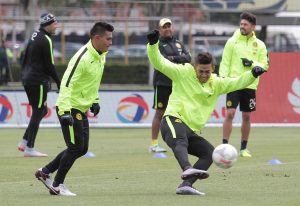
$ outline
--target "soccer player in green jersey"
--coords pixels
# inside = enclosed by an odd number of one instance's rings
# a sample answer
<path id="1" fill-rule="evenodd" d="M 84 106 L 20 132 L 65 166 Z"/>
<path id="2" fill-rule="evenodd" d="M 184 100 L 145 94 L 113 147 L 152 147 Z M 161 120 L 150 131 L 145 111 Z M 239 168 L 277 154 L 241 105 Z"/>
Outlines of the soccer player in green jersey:
<path id="1" fill-rule="evenodd" d="M 71 196 L 76 196 L 64 184 L 65 177 L 72 166 L 76 159 L 84 155 L 88 151 L 89 139 L 89 122 L 86 114 L 89 109 L 96 116 L 100 111 L 98 91 L 103 73 L 106 60 L 106 56 L 108 49 L 112 43 L 112 34 L 114 27 L 108 23 L 102 22 L 95 23 L 90 32 L 90 41 L 85 45 L 72 57 L 64 74 L 62 81 L 58 98 L 56 104 L 56 108 L 62 131 L 67 148 L 57 155 L 50 163 L 36 171 L 35 176 L 39 180 L 49 189 L 50 194 L 54 195 Z M 54 180 L 51 179 L 50 174 L 57 171 Z"/>
<path id="2" fill-rule="evenodd" d="M 251 64 L 257 65 L 259 64 L 264 70 L 268 70 L 269 65 L 267 51 L 265 44 L 255 36 L 256 16 L 247 12 L 243 12 L 240 17 L 240 27 L 226 43 L 225 45 L 219 70 L 219 75 L 223 77 L 236 77 L 251 69 Z M 232 130 L 232 124 L 238 104 L 242 113 L 241 138 L 240 157 L 251 157 L 251 154 L 247 147 L 251 126 L 251 113 L 256 110 L 256 91 L 259 81 L 258 77 L 254 82 L 245 88 L 240 90 L 231 92 L 226 95 L 226 110 L 227 108 L 225 119 L 223 123 L 223 143 L 228 143 Z"/>
<path id="3" fill-rule="evenodd" d="M 183 172 L 181 178 L 183 181 L 176 190 L 176 194 L 193 195 L 206 195 L 192 187 L 197 179 L 206 179 L 209 175 L 207 171 L 212 163 L 212 154 L 214 147 L 205 139 L 195 132 L 201 131 L 210 117 L 216 104 L 218 97 L 223 94 L 246 87 L 255 81 L 258 76 L 265 72 L 261 67 L 252 65 L 252 69 L 244 73 L 240 76 L 236 78 L 221 78 L 212 73 L 214 69 L 213 59 L 210 53 L 201 53 L 196 56 L 194 65 L 188 63 L 184 64 L 176 64 L 163 57 L 158 49 L 159 32 L 155 30 L 146 35 L 149 43 L 147 46 L 148 57 L 153 67 L 160 71 L 172 80 L 172 92 L 169 98 L 169 102 L 163 117 L 160 128 L 163 139 L 172 150 Z M 193 166 L 188 158 L 188 153 L 199 158 Z"/>
<path id="4" fill-rule="evenodd" d="M 149 147 L 149 151 L 154 152 L 166 152 L 166 150 L 158 144 L 158 136 L 160 127 L 160 123 L 162 119 L 164 113 L 167 106 L 169 97 L 172 91 L 172 81 L 167 77 L 163 74 L 157 70 L 154 70 L 153 79 L 154 92 L 153 105 L 154 110 L 155 108 L 155 113 L 152 122 L 152 131 L 151 146 Z M 186 63 L 191 63 L 191 57 L 188 51 L 185 47 L 183 43 L 176 39 L 174 33 L 173 24 L 171 20 L 167 18 L 162 18 L 159 22 L 159 30 L 160 34 L 159 47 L 161 54 L 172 62 L 179 64 Z"/>

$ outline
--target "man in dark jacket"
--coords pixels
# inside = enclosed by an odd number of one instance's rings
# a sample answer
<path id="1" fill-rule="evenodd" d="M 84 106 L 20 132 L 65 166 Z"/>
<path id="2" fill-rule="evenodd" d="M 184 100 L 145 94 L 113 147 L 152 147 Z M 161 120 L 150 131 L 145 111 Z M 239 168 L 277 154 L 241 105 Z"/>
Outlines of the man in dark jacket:
<path id="1" fill-rule="evenodd" d="M 30 38 L 27 46 L 22 64 L 22 82 L 32 109 L 32 116 L 22 140 L 18 145 L 18 150 L 22 151 L 26 157 L 35 157 L 48 156 L 34 149 L 34 144 L 41 120 L 47 113 L 47 93 L 50 89 L 50 76 L 56 82 L 58 90 L 60 86 L 60 81 L 55 70 L 54 63 L 53 50 L 51 37 L 55 32 L 58 26 L 57 21 L 54 15 L 50 13 L 41 14 L 40 22 L 40 26 L 39 30 L 34 32 Z"/>
<path id="2" fill-rule="evenodd" d="M 153 83 L 154 87 L 154 98 L 153 107 L 156 111 L 152 123 L 152 138 L 151 145 L 148 151 L 155 152 L 167 152 L 164 148 L 160 147 L 158 143 L 158 137 L 160 125 L 163 115 L 167 106 L 169 97 L 172 91 L 172 81 L 166 76 L 157 70 L 154 70 L 154 79 Z M 159 30 L 160 36 L 159 45 L 159 49 L 162 55 L 169 60 L 174 63 L 180 64 L 189 63 L 191 62 L 191 57 L 189 53 L 181 42 L 174 37 L 173 32 L 172 24 L 171 20 L 167 18 L 164 18 L 159 21 Z"/>
<path id="3" fill-rule="evenodd" d="M 5 42 L 2 38 L 1 42 L 0 51 L 0 85 L 6 85 L 9 79 L 9 64 L 7 52 L 7 49 L 5 45 Z"/>

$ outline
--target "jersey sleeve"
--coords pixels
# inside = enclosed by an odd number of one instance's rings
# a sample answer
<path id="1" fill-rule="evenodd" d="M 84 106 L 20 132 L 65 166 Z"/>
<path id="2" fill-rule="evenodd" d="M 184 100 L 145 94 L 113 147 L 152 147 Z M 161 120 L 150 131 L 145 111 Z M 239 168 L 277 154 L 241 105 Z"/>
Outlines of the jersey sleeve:
<path id="1" fill-rule="evenodd" d="M 45 68 L 48 75 L 50 75 L 56 83 L 57 84 L 59 85 L 60 83 L 60 81 L 57 74 L 55 70 L 54 63 L 53 51 L 52 44 L 52 40 L 46 34 L 45 37 L 43 41 L 42 48 L 43 56 L 46 68 Z"/>
<path id="2" fill-rule="evenodd" d="M 216 77 L 217 82 L 218 86 L 219 94 L 225 94 L 234 91 L 246 88 L 248 86 L 256 80 L 256 78 L 252 75 L 251 71 L 246 71 L 248 72 L 244 72 L 241 76 L 233 78 L 231 77 Z"/>
<path id="3" fill-rule="evenodd" d="M 265 71 L 267 71 L 269 67 L 269 61 L 267 49 L 264 43 L 262 43 L 260 47 L 259 53 L 258 56 L 258 60 L 256 61 L 254 61 L 253 65 L 262 67 Z"/>
<path id="4" fill-rule="evenodd" d="M 227 77 L 229 74 L 230 64 L 232 56 L 232 52 L 233 46 L 232 41 L 228 40 L 225 45 L 222 56 L 222 60 L 221 61 L 219 71 L 219 76 L 223 77 Z"/>
<path id="5" fill-rule="evenodd" d="M 157 70 L 164 74 L 168 77 L 173 81 L 179 79 L 181 76 L 181 71 L 182 73 L 184 69 L 185 71 L 185 65 L 173 63 L 167 59 L 163 57 L 158 48 L 159 41 L 156 44 L 152 45 L 148 44 L 147 46 L 147 50 L 148 56 L 150 62 L 156 70 Z"/>

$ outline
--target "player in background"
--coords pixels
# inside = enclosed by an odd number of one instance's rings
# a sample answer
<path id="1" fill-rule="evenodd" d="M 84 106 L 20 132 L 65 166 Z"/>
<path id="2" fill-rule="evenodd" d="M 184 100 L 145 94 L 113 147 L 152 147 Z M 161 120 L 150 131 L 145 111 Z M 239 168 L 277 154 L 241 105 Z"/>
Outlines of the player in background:
<path id="1" fill-rule="evenodd" d="M 152 121 L 152 137 L 151 144 L 148 151 L 157 152 L 165 152 L 167 151 L 158 144 L 158 137 L 160 124 L 164 113 L 168 103 L 169 97 L 172 91 L 172 81 L 166 76 L 159 71 L 154 69 L 154 77 L 153 81 L 154 91 L 154 96 L 153 107 L 155 110 L 155 114 Z M 189 53 L 183 44 L 178 40 L 174 36 L 174 31 L 172 26 L 172 22 L 169 18 L 164 18 L 159 21 L 159 30 L 160 34 L 159 49 L 162 55 L 169 60 L 174 63 L 180 64 L 187 63 L 191 63 L 191 57 Z"/>
<path id="2" fill-rule="evenodd" d="M 267 50 L 265 44 L 255 36 L 256 16 L 250 13 L 245 12 L 240 15 L 240 27 L 226 43 L 222 57 L 219 70 L 219 75 L 225 77 L 236 77 L 251 69 L 251 65 L 260 65 L 265 71 L 269 68 Z M 259 81 L 259 77 L 251 84 L 247 88 L 229 93 L 226 97 L 226 106 L 227 110 L 224 122 L 223 123 L 223 143 L 228 143 L 232 130 L 232 124 L 236 111 L 238 104 L 242 113 L 241 138 L 240 157 L 251 157 L 251 154 L 247 147 L 251 126 L 251 114 L 256 108 L 256 92 Z"/>
<path id="3" fill-rule="evenodd" d="M 238 78 L 221 78 L 212 73 L 214 69 L 213 59 L 211 53 L 201 53 L 196 56 L 194 65 L 188 63 L 184 64 L 176 64 L 163 57 L 159 50 L 159 32 L 156 29 L 147 35 L 148 42 L 147 49 L 149 61 L 155 68 L 167 76 L 172 80 L 172 91 L 160 128 L 163 139 L 172 150 L 183 172 L 181 178 L 183 181 L 176 190 L 176 194 L 185 195 L 206 195 L 192 187 L 198 179 L 206 179 L 209 175 L 207 171 L 212 163 L 212 154 L 214 147 L 204 138 L 198 135 L 197 132 L 201 131 L 210 117 L 216 104 L 218 97 L 223 94 L 246 87 L 255 81 L 257 77 L 265 71 L 261 67 L 252 65 L 252 70 L 245 72 Z M 198 158 L 194 166 L 189 162 L 188 153 Z"/>
<path id="4" fill-rule="evenodd" d="M 38 31 L 33 32 L 28 42 L 24 56 L 22 67 L 22 82 L 32 109 L 32 114 L 30 121 L 21 141 L 18 145 L 18 150 L 24 152 L 24 156 L 29 157 L 42 157 L 48 155 L 37 151 L 34 147 L 36 137 L 39 127 L 39 125 L 42 119 L 47 113 L 47 94 L 50 89 L 50 76 L 55 81 L 58 89 L 60 88 L 60 81 L 55 70 L 54 63 L 53 50 L 51 37 L 55 32 L 58 27 L 57 21 L 54 15 L 50 13 L 41 14 L 40 21 L 40 27 Z"/>
<path id="5" fill-rule="evenodd" d="M 89 124 L 86 111 L 90 110 L 95 116 L 100 112 L 99 97 L 98 92 L 105 65 L 107 52 L 112 43 L 112 34 L 114 27 L 108 23 L 102 22 L 96 22 L 90 31 L 90 41 L 79 50 L 71 59 L 65 72 L 63 77 L 59 94 L 56 104 L 56 110 L 61 126 L 62 131 L 67 148 L 58 154 L 53 160 L 43 167 L 37 170 L 35 174 L 36 178 L 42 182 L 49 190 L 50 194 L 54 195 L 71 196 L 77 195 L 71 192 L 64 184 L 65 177 L 72 166 L 76 159 L 86 154 L 89 144 Z M 56 171 L 57 172 L 53 181 L 50 175 Z"/>

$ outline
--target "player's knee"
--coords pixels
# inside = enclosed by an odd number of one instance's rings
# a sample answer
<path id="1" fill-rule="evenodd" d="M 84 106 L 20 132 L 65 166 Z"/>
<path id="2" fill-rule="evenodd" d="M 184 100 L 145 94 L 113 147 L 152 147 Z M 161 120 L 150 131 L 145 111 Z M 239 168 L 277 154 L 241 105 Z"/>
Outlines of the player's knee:
<path id="1" fill-rule="evenodd" d="M 250 114 L 246 113 L 245 115 L 243 112 L 242 116 L 242 120 L 245 122 L 250 122 Z"/>
<path id="2" fill-rule="evenodd" d="M 208 162 L 212 163 L 213 161 L 212 156 L 214 149 L 215 148 L 211 145 L 210 144 L 207 148 L 207 153 L 206 158 Z"/>
<path id="3" fill-rule="evenodd" d="M 82 155 L 82 154 L 84 151 L 84 146 L 82 145 L 72 145 L 68 147 L 68 152 L 72 154 L 77 157 L 83 156 Z M 84 155 L 86 153 L 85 151 Z"/>
<path id="4" fill-rule="evenodd" d="M 235 115 L 235 110 L 227 110 L 226 117 L 227 119 L 232 120 L 233 120 L 233 119 Z"/>
<path id="5" fill-rule="evenodd" d="M 176 141 L 176 142 L 173 149 L 175 153 L 180 153 L 185 151 L 186 149 L 187 151 L 188 144 L 186 142 L 182 141 Z"/>
<path id="6" fill-rule="evenodd" d="M 81 151 L 81 156 L 85 155 L 88 151 L 88 147 L 83 147 L 83 149 Z"/>

